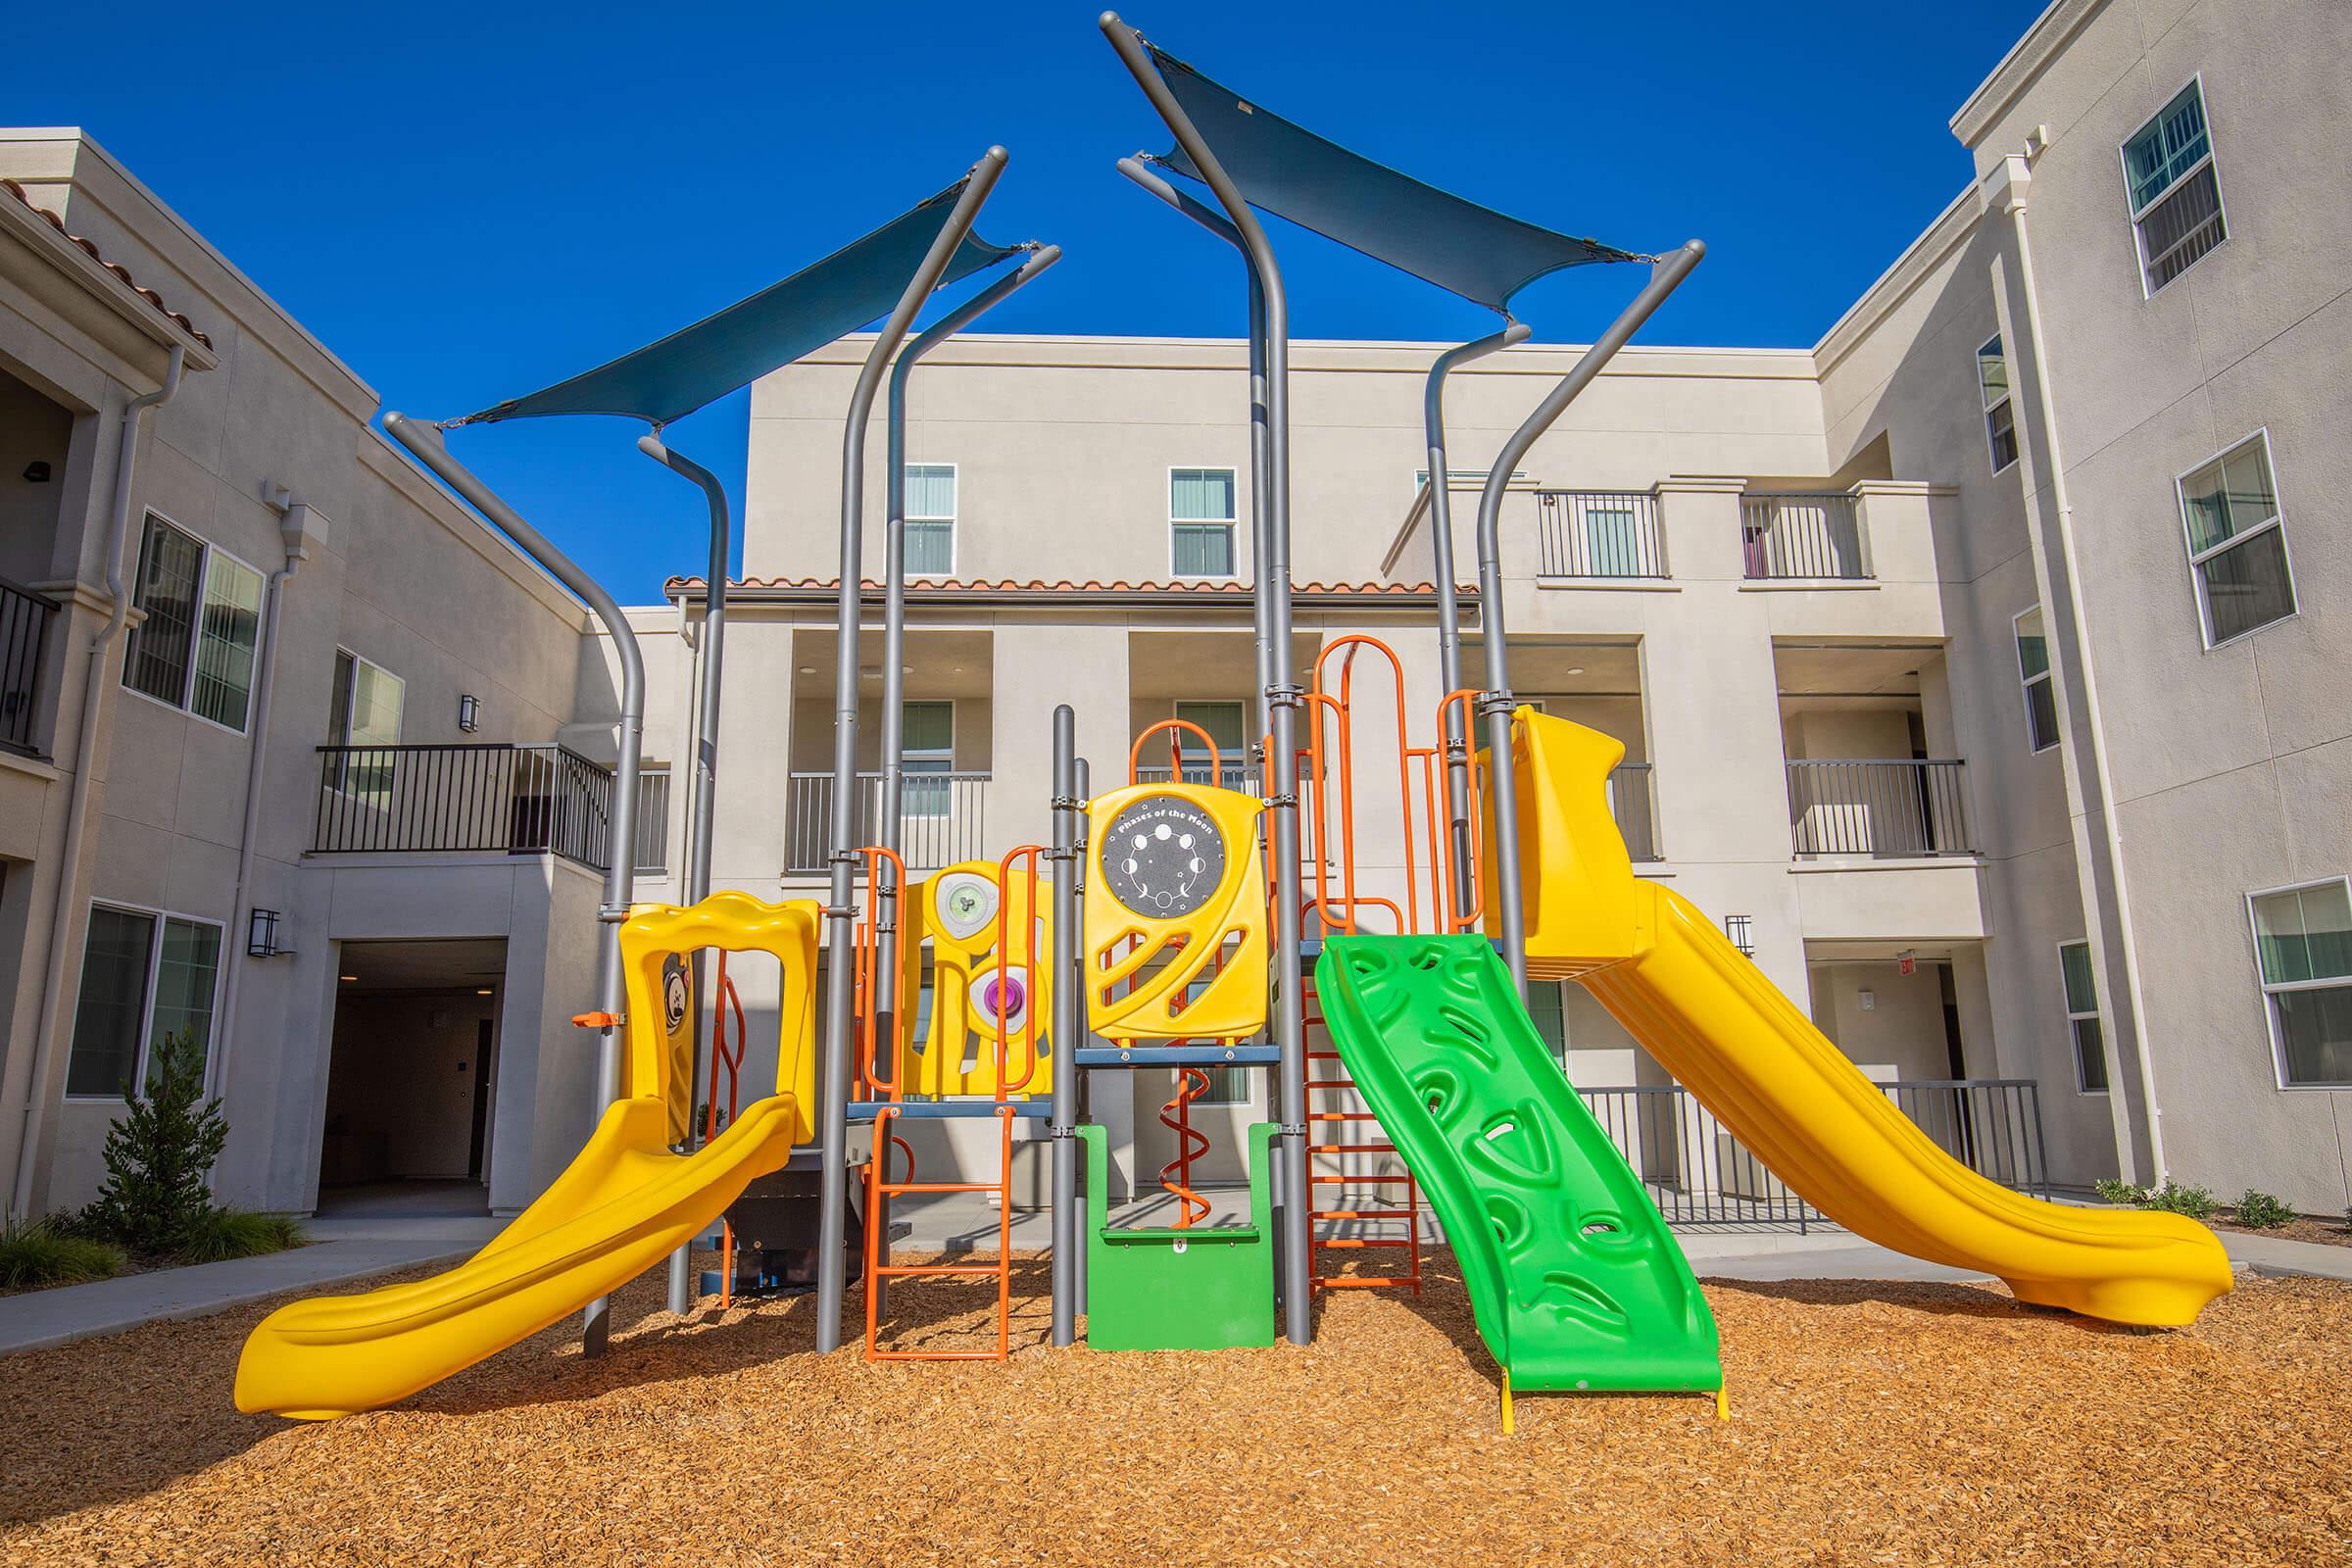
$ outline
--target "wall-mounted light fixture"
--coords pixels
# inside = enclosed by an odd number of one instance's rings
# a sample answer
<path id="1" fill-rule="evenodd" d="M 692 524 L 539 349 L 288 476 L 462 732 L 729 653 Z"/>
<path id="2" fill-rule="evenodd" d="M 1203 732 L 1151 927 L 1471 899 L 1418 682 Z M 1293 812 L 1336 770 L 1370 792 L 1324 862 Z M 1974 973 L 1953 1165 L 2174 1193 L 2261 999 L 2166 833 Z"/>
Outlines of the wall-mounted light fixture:
<path id="1" fill-rule="evenodd" d="M 458 725 L 462 732 L 472 733 L 478 729 L 480 706 L 478 697 L 471 694 L 462 694 L 459 705 Z"/>
<path id="2" fill-rule="evenodd" d="M 24 470 L 23 477 L 26 482 L 36 484 L 48 482 L 52 476 L 52 466 L 47 460 L 32 460 Z"/>
<path id="3" fill-rule="evenodd" d="M 1751 917 L 1743 914 L 1732 914 L 1724 917 L 1723 924 L 1727 938 L 1735 945 L 1743 956 L 1753 958 L 1754 949 Z"/>
<path id="4" fill-rule="evenodd" d="M 251 956 L 265 958 L 290 955 L 292 950 L 280 945 L 280 911 L 256 906 L 249 913 L 247 954 Z"/>

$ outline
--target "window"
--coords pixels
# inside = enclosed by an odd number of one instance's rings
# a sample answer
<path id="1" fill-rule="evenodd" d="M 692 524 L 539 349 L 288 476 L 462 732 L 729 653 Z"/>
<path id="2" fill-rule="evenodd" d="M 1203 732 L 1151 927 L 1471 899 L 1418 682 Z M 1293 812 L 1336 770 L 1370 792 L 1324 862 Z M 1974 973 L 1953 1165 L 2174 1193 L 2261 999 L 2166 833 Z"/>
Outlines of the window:
<path id="1" fill-rule="evenodd" d="M 2099 1014 L 2088 942 L 2071 942 L 2059 946 L 2067 1009 L 2079 1090 L 2082 1094 L 2105 1094 L 2109 1088 L 2101 1019 Z"/>
<path id="2" fill-rule="evenodd" d="M 1241 1065 L 1196 1068 L 1207 1081 L 1207 1087 L 1192 1102 L 1195 1106 L 1226 1105 L 1247 1105 L 1250 1099 L 1250 1067 Z"/>
<path id="3" fill-rule="evenodd" d="M 2259 969 L 2280 1082 L 2283 1087 L 2352 1087 L 2352 901 L 2345 878 L 2255 895 L 2249 900 Z"/>
<path id="4" fill-rule="evenodd" d="M 134 605 L 146 614 L 127 642 L 123 679 L 129 688 L 240 733 L 246 728 L 265 581 L 261 573 L 152 514 L 147 516 L 133 594 Z"/>
<path id="5" fill-rule="evenodd" d="M 389 801 L 395 763 L 391 748 L 399 745 L 406 683 L 385 669 L 345 650 L 336 650 L 333 686 L 330 696 L 328 745 L 354 749 L 337 759 L 332 773 L 335 788 L 380 806 Z"/>
<path id="6" fill-rule="evenodd" d="M 1978 355 L 1978 377 L 1984 416 L 1992 472 L 1999 473 L 2018 461 L 2018 446 L 2006 361 L 2000 336 L 1995 335 L 1980 348 Z"/>
<path id="7" fill-rule="evenodd" d="M 2178 487 L 2206 646 L 2217 646 L 2296 612 L 2296 603 L 2266 433 L 2259 431 L 2220 457 L 2179 479 Z"/>
<path id="8" fill-rule="evenodd" d="M 222 934 L 218 924 L 111 906 L 92 905 L 65 1092 L 74 1098 L 114 1098 L 124 1086 L 151 1072 L 156 1046 L 172 1035 L 187 1032 L 208 1052 Z"/>
<path id="9" fill-rule="evenodd" d="M 1229 468 L 1179 467 L 1170 469 L 1170 513 L 1172 532 L 1172 570 L 1178 576 L 1232 577 L 1235 573 L 1236 470 Z"/>
<path id="10" fill-rule="evenodd" d="M 1184 782 L 1236 787 L 1250 761 L 1246 704 L 1238 701 L 1176 702 L 1172 716 L 1203 730 L 1216 749 L 1221 777 L 1209 776 L 1209 752 L 1199 736 L 1185 730 L 1175 731 L 1182 759 Z"/>
<path id="11" fill-rule="evenodd" d="M 2227 238 L 2200 82 L 2194 80 L 2123 146 L 2124 177 L 2147 294 L 2151 296 Z"/>
<path id="12" fill-rule="evenodd" d="M 955 527 L 956 512 L 957 469 L 954 464 L 907 464 L 905 470 L 905 569 L 908 576 L 952 576 L 955 568 Z"/>
<path id="13" fill-rule="evenodd" d="M 2060 735 L 2042 612 L 2037 607 L 2015 617 L 2014 628 L 2018 660 L 2033 751 L 2037 753 L 2058 745 Z"/>
<path id="14" fill-rule="evenodd" d="M 635 869 L 639 874 L 663 875 L 667 874 L 668 821 L 670 773 L 666 767 L 641 769 L 639 777 L 638 806 L 635 829 Z"/>
<path id="15" fill-rule="evenodd" d="M 908 701 L 902 708 L 903 749 L 902 817 L 942 817 L 950 814 L 952 783 L 947 776 L 954 770 L 955 717 L 953 701 Z"/>
<path id="16" fill-rule="evenodd" d="M 1551 1052 L 1555 1059 L 1564 1065 L 1566 1049 L 1563 995 L 1561 983 L 1538 980 L 1529 985 L 1528 1011 L 1539 1035 Z"/>

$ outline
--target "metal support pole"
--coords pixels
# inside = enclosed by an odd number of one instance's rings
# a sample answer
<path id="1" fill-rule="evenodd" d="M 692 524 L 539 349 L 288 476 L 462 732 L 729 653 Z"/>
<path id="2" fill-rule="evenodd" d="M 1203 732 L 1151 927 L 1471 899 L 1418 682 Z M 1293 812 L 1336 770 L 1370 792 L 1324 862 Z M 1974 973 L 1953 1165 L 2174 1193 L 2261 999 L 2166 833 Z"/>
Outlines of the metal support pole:
<path id="1" fill-rule="evenodd" d="M 842 1306 L 846 1283 L 847 1102 L 852 1080 L 854 898 L 858 828 L 856 760 L 861 599 L 861 539 L 865 440 L 871 406 L 887 365 L 970 228 L 1006 163 L 1007 153 L 996 145 L 977 163 L 948 219 L 874 341 L 855 386 L 845 424 L 837 617 L 836 738 L 829 832 L 830 894 L 824 911 L 829 955 L 821 1078 L 821 1159 L 816 1350 L 827 1354 L 840 1345 Z"/>
<path id="2" fill-rule="evenodd" d="M 707 468 L 667 447 L 655 431 L 639 437 L 638 450 L 701 487 L 708 503 L 710 542 L 694 756 L 691 775 L 685 855 L 685 903 L 700 904 L 710 892 L 715 788 L 715 761 L 720 717 L 727 582 L 731 553 L 731 522 L 728 500 L 720 480 Z M 710 966 L 702 954 L 695 955 L 693 976 L 693 1049 L 689 1056 L 687 1148 L 693 1149 L 702 1120 L 694 1114 L 703 1087 L 701 1006 L 707 997 Z M 681 1315 L 692 1309 L 690 1243 L 670 1254 L 667 1281 L 667 1309 Z M 720 999 L 709 998 L 715 1017 Z"/>
<path id="3" fill-rule="evenodd" d="M 1074 1061 L 1085 1013 L 1069 958 L 1082 945 L 1077 888 L 1080 869 L 1074 849 L 1079 839 L 1074 710 L 1066 704 L 1055 707 L 1053 717 L 1053 852 L 1056 864 L 1053 887 L 1052 942 L 1061 966 L 1054 977 L 1051 1033 L 1055 1063 L 1053 1083 L 1051 1133 L 1053 1194 L 1051 1222 L 1052 1342 L 1056 1348 L 1075 1344 L 1078 1311 L 1077 1263 L 1081 1233 L 1078 1221 L 1078 1141 L 1075 1132 L 1079 1070 Z"/>
<path id="4" fill-rule="evenodd" d="M 1074 1001 L 1070 1044 L 1065 1050 L 1059 1069 L 1071 1073 L 1072 1107 L 1069 1120 L 1073 1128 L 1091 1112 L 1091 1093 L 1088 1080 L 1074 1062 L 1075 1050 L 1094 1043 L 1089 1031 L 1085 994 L 1087 956 L 1084 950 L 1083 904 L 1090 851 L 1090 824 L 1085 803 L 1091 800 L 1091 772 L 1087 759 L 1078 756 L 1072 762 L 1073 797 L 1079 804 L 1074 808 L 1071 826 L 1070 896 L 1073 910 L 1072 939 L 1062 950 L 1060 984 Z M 1072 1293 L 1076 1310 L 1083 1311 L 1088 1298 L 1088 1253 L 1082 1240 L 1072 1252 Z M 1082 1174 L 1076 1158 L 1076 1138 L 1072 1132 L 1073 1178 Z M 1119 1082 L 1130 1083 L 1129 1076 L 1121 1073 Z"/>
<path id="5" fill-rule="evenodd" d="M 1157 72 L 1142 39 L 1112 12 L 1104 12 L 1099 25 L 1233 223 L 1263 295 L 1266 557 L 1257 564 L 1255 591 L 1266 612 L 1265 635 L 1269 643 L 1265 691 L 1274 755 L 1266 760 L 1263 782 L 1278 879 L 1298 876 L 1297 716 L 1302 699 L 1293 668 L 1290 561 L 1288 383 L 1289 338 L 1287 300 L 1274 252 L 1258 220 Z M 1275 902 L 1276 981 L 1273 1002 L 1274 1034 L 1280 1053 L 1280 1138 L 1290 1156 L 1280 1162 L 1285 1338 L 1299 1345 L 1311 1339 L 1307 1164 L 1305 1154 L 1306 1100 L 1301 999 L 1300 906 L 1297 887 L 1286 885 Z"/>
<path id="6" fill-rule="evenodd" d="M 1434 361 L 1425 383 L 1424 412 L 1434 585 L 1437 594 L 1442 696 L 1463 689 L 1459 609 L 1450 516 L 1449 482 L 1443 405 L 1445 379 L 1456 368 L 1526 340 L 1533 332 L 1527 324 L 1513 320 L 1501 331 L 1450 349 Z M 1468 800 L 1469 745 L 1461 713 L 1448 702 L 1442 710 L 1447 830 L 1453 872 L 1451 893 L 1456 910 L 1471 908 L 1479 870 L 1470 863 L 1471 841 Z"/>
<path id="7" fill-rule="evenodd" d="M 624 976 L 619 952 L 619 926 L 628 916 L 633 888 L 645 680 L 642 657 L 635 634 L 614 600 L 588 574 L 445 450 L 440 426 L 390 411 L 383 417 L 384 430 L 590 607 L 612 641 L 622 676 L 618 728 L 618 752 L 604 895 L 598 917 L 607 932 L 598 953 L 597 1007 L 609 1020 L 601 1028 L 595 1110 L 600 1120 L 620 1091 L 625 1019 Z M 610 1334 L 610 1300 L 601 1297 L 587 1304 L 582 1321 L 583 1350 L 590 1356 L 602 1354 Z"/>
<path id="8" fill-rule="evenodd" d="M 1494 821 L 1496 879 L 1493 919 L 1498 916 L 1504 956 L 1523 1001 L 1528 989 L 1516 794 L 1510 729 L 1513 702 L 1509 680 L 1499 542 L 1499 509 L 1508 476 L 1535 441 L 1546 430 L 1706 254 L 1704 244 L 1694 239 L 1656 262 L 1649 281 L 1506 442 L 1488 475 L 1480 500 L 1477 538 L 1482 636 L 1486 656 L 1487 688 L 1478 701 L 1490 757 L 1489 795 Z"/>

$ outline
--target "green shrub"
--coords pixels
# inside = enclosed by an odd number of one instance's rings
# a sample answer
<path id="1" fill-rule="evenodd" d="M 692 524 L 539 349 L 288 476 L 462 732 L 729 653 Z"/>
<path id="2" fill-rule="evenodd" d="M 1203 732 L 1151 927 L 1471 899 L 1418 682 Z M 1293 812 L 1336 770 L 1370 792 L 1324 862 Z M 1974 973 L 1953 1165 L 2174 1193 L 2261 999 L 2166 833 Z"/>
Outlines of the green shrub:
<path id="1" fill-rule="evenodd" d="M 2208 1219 L 2217 1211 L 2219 1204 L 2209 1190 L 2199 1186 L 2178 1184 L 2168 1180 L 2162 1188 L 2145 1193 L 2139 1200 L 2139 1206 L 2173 1212 L 2200 1221 Z"/>
<path id="2" fill-rule="evenodd" d="M 2298 1217 L 2295 1211 L 2275 1196 L 2249 1188 L 2236 1202 L 2233 1214 L 2236 1223 L 2254 1230 L 2271 1230 L 2283 1227 Z"/>
<path id="3" fill-rule="evenodd" d="M 2094 1184 L 2094 1189 L 2099 1197 L 2109 1202 L 2140 1206 L 2146 1195 L 2145 1190 L 2133 1184 L 2115 1178 L 2100 1178 Z"/>
<path id="4" fill-rule="evenodd" d="M 127 1256 L 117 1247 L 73 1234 L 53 1216 L 0 1226 L 0 1288 L 33 1288 L 88 1282 L 112 1277 L 127 1266 Z"/>
<path id="5" fill-rule="evenodd" d="M 224 1143 L 227 1130 L 218 1100 L 203 1097 L 204 1052 L 190 1031 L 168 1036 L 158 1048 L 143 1095 L 135 1085 L 122 1086 L 126 1111 L 110 1126 L 103 1152 L 108 1175 L 99 1195 L 79 1221 L 87 1232 L 145 1255 L 176 1252 L 213 1209 L 206 1179 Z"/>
<path id="6" fill-rule="evenodd" d="M 208 1262 L 275 1252 L 306 1245 L 309 1238 L 297 1222 L 284 1216 L 214 1206 L 190 1226 L 176 1250 L 176 1255 L 189 1262 Z"/>

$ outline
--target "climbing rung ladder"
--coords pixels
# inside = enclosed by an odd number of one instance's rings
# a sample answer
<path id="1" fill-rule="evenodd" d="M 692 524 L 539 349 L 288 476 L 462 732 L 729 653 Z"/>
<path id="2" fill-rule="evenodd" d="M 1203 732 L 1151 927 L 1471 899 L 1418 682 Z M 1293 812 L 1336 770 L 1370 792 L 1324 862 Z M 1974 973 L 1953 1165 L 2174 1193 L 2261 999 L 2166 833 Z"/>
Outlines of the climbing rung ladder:
<path id="1" fill-rule="evenodd" d="M 1002 1360 L 1009 1351 L 1009 1306 L 1012 1124 L 1014 1106 L 1000 1103 L 997 1111 L 1000 1130 L 998 1180 L 991 1182 L 919 1182 L 912 1180 L 912 1148 L 893 1132 L 890 1125 L 899 1111 L 887 1105 L 875 1112 L 873 1155 L 866 1168 L 867 1210 L 866 1241 L 866 1356 L 867 1360 Z M 920 1277 L 955 1279 L 994 1278 L 997 1283 L 997 1340 L 993 1349 L 886 1349 L 879 1345 L 880 1281 Z M 913 1194 L 951 1194 L 987 1193 L 996 1196 L 999 1215 L 998 1251 L 993 1262 L 893 1264 L 883 1261 L 883 1216 L 889 1199 Z M 895 1150 L 905 1159 L 908 1180 L 887 1181 L 886 1168 Z"/>
<path id="2" fill-rule="evenodd" d="M 1417 1182 L 1405 1170 L 1356 1174 L 1343 1172 L 1309 1173 L 1310 1189 L 1403 1188 L 1399 1202 L 1309 1209 L 1309 1270 L 1314 1290 L 1383 1288 L 1420 1290 L 1421 1222 Z M 1307 1121 L 1333 1125 L 1333 1137 L 1307 1146 L 1310 1155 L 1395 1155 L 1395 1145 L 1381 1136 L 1376 1115 L 1367 1108 L 1309 1110 Z M 1305 1056 L 1326 1075 L 1307 1079 L 1308 1091 L 1348 1096 L 1355 1106 L 1363 1104 L 1337 1050 L 1330 1047 L 1310 976 L 1302 999 L 1307 1026 L 1322 1038 L 1311 1039 Z M 1402 1251 L 1407 1271 L 1396 1275 L 1326 1275 L 1315 1269 L 1314 1259 L 1321 1253 Z M 1357 1236 L 1325 1235 L 1325 1221 L 1352 1224 L 1401 1225 L 1402 1235 Z M 1361 1126 L 1371 1137 L 1349 1137 L 1346 1130 Z"/>

